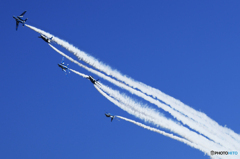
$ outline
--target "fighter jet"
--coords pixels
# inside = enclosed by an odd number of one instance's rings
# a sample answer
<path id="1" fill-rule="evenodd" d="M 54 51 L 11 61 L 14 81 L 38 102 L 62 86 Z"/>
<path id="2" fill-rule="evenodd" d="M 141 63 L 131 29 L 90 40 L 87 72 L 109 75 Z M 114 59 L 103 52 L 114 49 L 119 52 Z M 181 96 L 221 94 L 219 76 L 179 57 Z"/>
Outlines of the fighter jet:
<path id="1" fill-rule="evenodd" d="M 115 119 L 115 116 L 114 116 L 109 113 L 105 113 L 106 118 L 107 117 L 110 117 L 111 119 L 111 123 L 114 117 Z"/>
<path id="2" fill-rule="evenodd" d="M 16 21 L 16 31 L 18 28 L 19 23 L 22 23 L 24 27 L 24 25 L 25 23 L 28 18 L 27 17 L 24 21 L 22 18 L 23 16 L 26 12 L 25 10 L 22 14 L 16 17 L 14 15 L 13 17 Z"/>
<path id="3" fill-rule="evenodd" d="M 99 84 L 97 81 L 100 79 L 96 80 L 91 76 L 89 76 L 85 78 L 89 79 L 93 84 Z"/>
<path id="4" fill-rule="evenodd" d="M 51 42 L 53 37 L 49 38 L 47 36 L 40 34 L 42 35 L 38 37 L 41 38 L 46 42 L 49 43 Z"/>
<path id="5" fill-rule="evenodd" d="M 66 65 L 64 65 L 64 56 L 62 59 L 62 62 L 57 65 L 61 68 L 62 68 L 62 72 L 63 70 L 66 74 L 68 72 L 66 71 L 67 69 L 70 74 L 70 72 L 68 67 L 68 63 L 66 67 Z"/>

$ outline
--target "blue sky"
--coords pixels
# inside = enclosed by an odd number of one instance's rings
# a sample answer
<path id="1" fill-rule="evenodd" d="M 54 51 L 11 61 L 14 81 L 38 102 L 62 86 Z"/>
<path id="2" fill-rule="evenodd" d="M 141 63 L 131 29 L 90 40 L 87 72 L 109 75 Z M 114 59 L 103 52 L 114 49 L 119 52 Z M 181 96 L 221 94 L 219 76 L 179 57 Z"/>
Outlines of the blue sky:
<path id="1" fill-rule="evenodd" d="M 52 49 L 43 40 L 36 38 L 40 35 L 26 27 L 19 26 L 18 31 L 15 30 L 15 21 L 11 16 L 20 14 L 25 10 L 28 24 L 51 33 L 71 43 L 75 46 L 132 78 L 158 89 L 199 111 L 203 112 L 221 125 L 225 125 L 240 134 L 239 113 L 239 103 L 240 77 L 239 68 L 240 54 L 239 37 L 240 32 L 239 13 L 240 1 L 203 1 L 199 2 L 177 1 L 150 1 L 109 1 L 38 1 L 8 1 L 2 2 L 2 12 L 1 39 L 1 65 L 0 99 L 1 103 L 0 120 L 0 158 L 104 158 L 108 157 L 122 158 L 210 158 L 201 152 L 182 143 L 124 121 L 111 121 L 103 115 L 106 111 L 142 122 L 142 121 L 125 112 L 110 102 L 100 94 L 89 81 L 73 73 L 66 77 L 57 65 L 62 57 Z M 88 75 L 93 75 L 67 60 L 71 68 Z M 73 55 L 61 47 L 56 45 L 63 52 L 73 57 Z M 167 116 L 169 115 L 155 106 L 148 104 Z M 103 83 L 111 85 L 100 78 Z M 136 100 L 145 102 L 135 96 Z"/>

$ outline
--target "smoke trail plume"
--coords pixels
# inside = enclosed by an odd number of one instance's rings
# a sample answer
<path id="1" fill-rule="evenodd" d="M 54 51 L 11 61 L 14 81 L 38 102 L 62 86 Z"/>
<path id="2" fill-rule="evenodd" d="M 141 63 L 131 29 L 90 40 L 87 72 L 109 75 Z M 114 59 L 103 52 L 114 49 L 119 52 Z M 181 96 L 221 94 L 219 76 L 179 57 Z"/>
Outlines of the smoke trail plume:
<path id="1" fill-rule="evenodd" d="M 201 130 L 206 130 L 212 134 L 212 136 L 217 136 L 221 139 L 224 140 L 224 143 L 230 143 L 235 145 L 235 147 L 239 147 L 239 144 L 233 144 L 237 142 L 236 141 L 240 142 L 240 135 L 236 134 L 232 130 L 225 127 L 220 126 L 217 122 L 214 121 L 205 114 L 197 111 L 170 96 L 167 95 L 160 91 L 156 89 L 146 85 L 140 82 L 135 81 L 127 76 L 123 75 L 119 72 L 106 65 L 89 55 L 80 50 L 67 42 L 56 37 L 52 39 L 57 43 L 65 48 L 69 51 L 71 52 L 81 60 L 106 73 L 106 74 L 116 78 L 119 80 L 132 87 L 140 90 L 144 93 L 160 100 L 167 104 L 175 110 L 179 112 L 189 118 L 193 121 L 195 121 L 198 126 L 204 128 Z M 26 26 L 36 31 L 49 37 L 50 37 L 54 36 L 34 27 L 27 25 Z M 205 135 L 204 132 L 199 132 Z M 173 117 L 175 117 L 179 120 L 176 116 Z M 182 122 L 185 124 L 183 121 Z"/>
<path id="2" fill-rule="evenodd" d="M 138 95 L 142 93 L 131 88 L 136 88 L 143 93 L 139 96 L 155 104 L 158 101 L 152 98 L 155 98 L 167 104 L 167 106 L 159 102 L 157 105 L 174 116 L 176 119 L 187 125 L 200 133 L 205 135 L 217 143 L 219 143 L 222 145 L 227 145 L 227 147 L 234 147 L 240 149 L 240 136 L 234 132 L 230 129 L 221 126 L 203 113 L 197 111 L 170 96 L 167 95 L 156 89 L 146 85 L 140 82 L 137 82 L 130 78 L 123 75 L 117 71 L 112 69 L 108 66 L 100 62 L 96 59 L 81 51 L 72 45 L 67 42 L 60 39 L 54 36 L 53 41 L 62 46 L 72 53 L 80 59 L 98 69 L 113 77 L 123 82 L 119 82 L 95 70 L 87 68 L 83 65 L 78 63 L 78 65 L 82 67 L 115 84 L 118 86 L 127 90 L 134 94 Z M 26 26 L 36 31 L 49 37 L 52 37 L 52 35 L 34 27 L 27 25 Z M 197 125 L 194 128 L 194 123 Z M 147 97 L 152 99 L 146 99 Z M 53 49 L 55 48 L 50 45 Z M 143 94 L 146 93 L 148 95 Z M 125 84 L 121 83 L 124 82 Z"/>
<path id="3" fill-rule="evenodd" d="M 188 140 L 181 138 L 177 136 L 175 136 L 172 134 L 167 133 L 158 129 L 151 127 L 135 121 L 121 116 L 114 116 L 116 117 L 132 123 L 141 127 L 148 130 L 158 133 L 171 138 L 177 140 L 193 147 L 197 149 L 198 147 L 197 145 L 193 143 L 188 141 Z"/>
<path id="4" fill-rule="evenodd" d="M 83 78 L 87 78 L 88 76 L 79 72 L 72 69 L 68 69 L 71 71 L 83 77 Z"/>
<path id="5" fill-rule="evenodd" d="M 149 119 L 145 116 L 142 116 L 141 113 L 138 112 L 134 109 L 128 107 L 118 101 L 113 98 L 110 97 L 100 89 L 96 86 L 94 85 L 97 90 L 105 97 L 110 101 L 121 108 L 122 109 L 133 115 L 138 117 L 143 118 L 143 120 L 147 121 Z M 161 133 L 164 135 L 177 140 L 189 145 L 190 146 L 194 148 L 198 149 L 205 153 L 209 153 L 207 149 L 201 146 L 195 144 L 185 139 L 175 136 L 171 134 L 165 133 Z"/>
<path id="6" fill-rule="evenodd" d="M 220 144 L 218 138 L 210 133 L 208 133 L 205 129 L 201 129 L 201 127 L 200 127 L 191 120 L 188 119 L 180 113 L 170 109 L 170 108 L 156 100 L 140 92 L 129 87 L 128 87 L 120 82 L 117 81 L 97 71 L 87 67 L 86 66 L 81 64 L 75 60 L 68 56 L 63 53 L 54 47 L 50 44 L 49 44 L 53 49 L 71 61 L 86 69 L 91 72 L 96 74 L 104 79 L 105 79 L 120 87 L 125 88 L 125 89 L 130 91 L 133 94 L 137 95 L 150 102 L 157 105 L 162 108 L 166 111 L 169 112 L 178 119 L 182 121 L 183 121 L 184 124 L 186 124 L 190 125 L 190 127 L 207 136 L 214 140 L 217 143 L 223 146 L 225 146 L 224 144 Z M 108 88 L 103 85 L 102 87 L 104 90 L 109 92 L 109 88 Z M 115 95 L 115 98 L 119 98 L 120 97 L 119 95 Z M 75 73 L 79 74 L 79 72 L 75 71 Z M 230 146 L 228 145 L 228 150 L 231 145 Z M 225 142 L 223 141 L 220 139 L 221 142 Z M 85 78 L 87 77 L 85 74 Z M 84 78 L 84 75 L 80 75 L 83 76 Z M 123 99 L 122 100 L 123 102 Z"/>

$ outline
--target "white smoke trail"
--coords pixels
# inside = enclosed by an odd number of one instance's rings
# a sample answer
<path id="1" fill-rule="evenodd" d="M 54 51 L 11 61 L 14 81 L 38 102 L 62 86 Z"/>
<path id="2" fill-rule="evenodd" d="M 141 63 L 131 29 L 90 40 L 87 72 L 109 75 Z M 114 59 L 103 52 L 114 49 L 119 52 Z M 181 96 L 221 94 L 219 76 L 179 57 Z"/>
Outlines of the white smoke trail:
<path id="1" fill-rule="evenodd" d="M 161 131 L 157 129 L 148 127 L 149 126 L 145 126 L 142 124 L 138 123 L 137 125 L 141 126 L 150 130 L 153 131 L 157 132 L 161 134 L 169 137 L 173 139 L 175 139 L 191 146 L 195 148 L 199 149 L 199 146 L 185 139 L 175 136 L 172 134 L 167 133 L 163 131 Z M 113 100 L 115 99 L 110 98 L 103 92 L 94 85 L 97 90 L 104 96 L 115 104 L 121 106 L 120 108 L 121 108 L 126 111 L 135 116 L 139 117 L 145 121 L 149 122 L 149 119 L 143 117 L 138 113 L 139 108 L 137 109 L 136 109 L 131 108 L 131 109 L 122 106 L 124 105 L 116 101 Z M 75 63 L 79 64 L 78 62 L 74 60 L 70 57 L 66 55 L 54 47 L 50 44 L 49 44 L 52 48 L 63 56 L 70 60 L 71 61 Z M 75 73 L 85 78 L 88 77 L 88 76 L 72 69 L 68 69 Z M 147 116 L 152 120 L 153 120 L 151 116 Z M 146 111 L 146 107 L 144 111 L 141 112 L 145 112 Z M 204 152 L 203 150 L 201 148 L 200 150 Z M 210 151 L 206 151 L 205 153 L 207 153 Z M 105 86 L 101 84 L 105 88 L 106 88 Z M 137 116 L 136 113 L 136 112 L 138 112 Z M 141 113 L 144 114 L 146 113 Z M 147 111 L 149 111 L 148 109 Z M 154 122 L 153 124 L 155 124 Z"/>
<path id="2" fill-rule="evenodd" d="M 70 57 L 66 55 L 62 52 L 54 47 L 50 44 L 49 44 L 52 48 L 63 56 L 82 67 L 95 74 L 96 74 L 104 79 L 105 79 L 120 87 L 125 89 L 129 91 L 133 94 L 135 94 L 152 103 L 157 105 L 174 116 L 185 124 L 187 124 L 192 128 L 214 140 L 217 144 L 218 143 L 227 148 L 231 148 L 231 145 L 222 144 L 220 144 L 225 142 L 220 139 L 221 143 L 219 143 L 219 139 L 215 136 L 210 133 L 204 129 L 200 129 L 202 128 L 200 127 L 191 120 L 188 119 L 184 116 L 178 112 L 175 111 L 171 109 L 165 105 L 154 99 L 140 92 L 129 87 L 128 87 L 122 83 L 115 80 L 105 75 L 82 64 L 81 64 L 75 60 Z M 107 91 L 108 89 L 103 86 L 104 90 Z M 121 97 L 119 96 L 115 96 L 115 98 Z M 87 77 L 85 74 L 85 78 Z M 77 73 L 76 71 L 75 73 Z"/>
<path id="3" fill-rule="evenodd" d="M 240 141 L 240 136 L 235 134 L 233 131 L 227 128 L 224 128 L 210 118 L 205 114 L 197 111 L 177 100 L 169 96 L 154 88 L 148 86 L 142 83 L 134 81 L 134 80 L 121 74 L 117 71 L 112 69 L 108 66 L 100 62 L 92 57 L 81 51 L 72 45 L 67 42 L 57 38 L 54 38 L 54 42 L 55 41 L 60 45 L 64 47 L 69 51 L 71 52 L 81 60 L 102 71 L 106 73 L 106 74 L 116 78 L 121 81 L 134 88 L 136 88 L 142 91 L 142 92 L 157 98 L 162 101 L 166 103 L 174 109 L 180 112 L 185 115 L 192 120 L 196 121 L 198 125 L 198 127 L 200 126 L 205 128 L 201 130 L 207 130 L 212 133 L 212 136 L 215 136 L 225 141 L 222 143 L 231 143 L 230 145 L 234 144 L 236 140 Z M 226 140 L 226 135 L 230 135 L 230 139 L 229 136 Z M 202 132 L 199 132 L 205 134 L 203 135 L 207 135 Z M 222 134 L 219 133 L 221 132 Z"/>
<path id="4" fill-rule="evenodd" d="M 79 72 L 72 69 L 68 69 L 71 71 L 83 77 L 83 78 L 87 78 L 88 76 Z"/>
<path id="5" fill-rule="evenodd" d="M 224 143 L 229 143 L 234 144 L 235 140 L 238 140 L 240 143 L 240 136 L 236 134 L 231 130 L 227 128 L 221 126 L 216 122 L 214 121 L 205 114 L 197 111 L 170 96 L 167 95 L 160 91 L 156 89 L 146 85 L 140 82 L 137 82 L 130 78 L 121 74 L 121 73 L 116 70 L 114 70 L 110 67 L 106 65 L 89 55 L 70 44 L 69 43 L 58 38 L 54 38 L 54 41 L 65 48 L 72 53 L 81 60 L 94 67 L 106 73 L 106 74 L 116 78 L 121 81 L 134 88 L 136 88 L 142 91 L 142 92 L 157 98 L 170 106 L 174 109 L 180 112 L 198 123 L 198 126 L 204 127 L 206 131 L 207 130 L 212 133 L 213 136 L 217 136 L 223 140 L 224 140 Z M 226 135 L 231 137 L 226 139 Z M 225 134 L 219 134 L 220 132 Z"/>
<path id="6" fill-rule="evenodd" d="M 147 122 L 153 123 L 153 124 L 167 129 L 191 141 L 197 144 L 210 148 L 214 148 L 218 150 L 223 149 L 229 150 L 229 148 L 223 146 L 213 142 L 209 140 L 203 136 L 196 133 L 179 124 L 176 123 L 171 120 L 166 118 L 162 116 L 154 110 L 146 107 L 144 107 L 140 104 L 136 102 L 129 97 L 123 94 L 119 93 L 119 91 L 114 90 L 102 84 L 100 88 L 110 96 L 118 101 L 124 105 L 135 110 L 145 116 L 144 120 Z M 137 116 L 138 117 L 141 119 L 141 117 Z M 148 120 L 145 119 L 147 118 Z"/>
<path id="7" fill-rule="evenodd" d="M 194 123 L 195 122 L 190 119 L 189 119 L 175 111 L 170 109 L 169 107 L 164 107 L 164 105 L 158 101 L 151 98 L 147 96 L 143 96 L 139 95 L 139 96 L 148 101 L 159 106 L 162 106 L 160 107 L 164 109 L 163 110 L 167 111 L 178 119 L 179 119 L 185 124 L 189 125 L 190 128 L 192 128 L 197 131 L 205 135 L 209 138 L 211 139 L 218 144 L 219 144 L 223 147 L 225 147 L 225 149 L 230 150 L 231 148 L 233 149 L 232 145 L 227 143 L 222 140 L 216 136 L 213 135 L 204 129 L 198 126 L 198 124 Z M 123 102 L 126 101 L 126 98 L 129 98 L 125 96 L 124 98 L 121 96 L 119 92 L 115 91 L 114 91 L 108 87 L 104 86 L 106 85 L 101 85 L 101 89 L 102 89 L 107 93 L 114 98 Z M 116 93 L 113 93 L 114 92 Z"/>
<path id="8" fill-rule="evenodd" d="M 143 107 L 138 104 L 130 98 L 121 94 L 117 91 L 115 91 L 106 86 L 102 84 L 101 85 L 101 89 L 102 89 L 106 92 L 112 97 L 114 97 L 119 101 L 121 101 L 117 103 L 119 104 L 115 103 L 118 101 L 113 102 L 117 105 L 125 105 L 125 107 L 119 107 L 126 111 L 135 116 L 145 121 L 146 122 L 150 122 L 154 124 L 159 126 L 159 124 L 156 124 L 156 122 L 154 122 L 155 117 L 154 119 L 152 116 L 159 116 L 159 114 L 154 113 L 155 111 L 146 107 Z M 85 76 L 81 73 L 77 71 L 73 70 L 70 70 L 77 74 L 84 77 Z M 108 96 L 107 98 L 102 91 L 97 88 L 96 89 L 104 96 L 111 101 L 115 99 L 110 100 Z M 127 108 L 126 109 L 126 105 L 131 106 Z M 166 128 L 166 125 L 169 125 L 169 123 L 162 127 L 164 127 Z M 162 123 L 163 123 L 165 122 L 161 119 Z M 169 128 L 170 128 L 172 127 L 167 127 Z M 173 131 L 171 129 L 169 130 Z M 95 84 L 94 86 L 96 87 Z M 161 125 L 162 126 L 164 124 Z M 149 113 L 146 113 L 147 112 Z M 149 115 L 150 114 L 152 115 Z M 146 117 L 143 117 L 144 116 Z"/>
<path id="9" fill-rule="evenodd" d="M 203 127 L 214 134 L 215 135 L 217 134 L 222 136 L 219 137 L 223 139 L 227 137 L 225 136 L 229 134 L 231 138 L 227 138 L 230 140 L 225 140 L 225 144 L 226 142 L 230 142 L 230 143 L 234 142 L 234 138 L 240 142 L 240 136 L 236 134 L 231 130 L 227 128 L 221 126 L 216 122 L 214 121 L 205 114 L 201 112 L 199 112 L 184 104 L 180 101 L 173 98 L 156 89 L 146 85 L 140 82 L 137 82 L 130 78 L 121 74 L 121 73 L 116 70 L 114 70 L 109 66 L 108 66 L 82 51 L 65 41 L 58 38 L 54 38 L 54 41 L 65 48 L 72 53 L 81 60 L 101 71 L 105 72 L 106 74 L 116 78 L 121 81 L 134 88 L 136 88 L 149 95 L 153 96 L 153 98 L 157 98 L 170 106 L 174 109 L 180 112 L 185 115 L 191 119 L 196 121 Z M 220 131 L 224 132 L 224 135 L 219 134 Z M 215 127 L 215 129 L 211 128 Z"/>
<path id="10" fill-rule="evenodd" d="M 114 116 L 116 117 L 132 123 L 141 127 L 148 130 L 158 133 L 171 138 L 184 143 L 193 147 L 197 149 L 198 149 L 198 145 L 195 144 L 189 141 L 184 139 L 177 136 L 175 136 L 172 134 L 167 133 L 158 129 L 151 127 L 135 121 L 121 116 Z"/>
<path id="11" fill-rule="evenodd" d="M 120 73 L 114 70 L 107 66 L 105 67 L 101 67 L 106 65 L 103 64 L 98 62 L 97 60 L 81 51 L 76 48 L 70 44 L 54 36 L 53 40 L 73 53 L 74 53 L 78 58 L 81 53 L 81 60 L 82 60 L 93 66 L 97 68 L 105 68 L 103 69 L 99 69 L 106 72 L 110 70 L 110 73 L 106 73 L 126 83 L 135 88 L 137 88 L 146 93 L 153 96 L 158 98 L 161 96 L 165 97 L 163 98 L 159 98 L 166 103 L 171 105 L 174 109 L 179 111 L 184 114 L 191 119 L 196 121 L 198 122 L 198 126 L 200 126 L 204 128 L 214 135 L 216 135 L 227 143 L 232 142 L 230 143 L 234 143 L 234 137 L 235 139 L 239 137 L 240 136 L 236 134 L 231 130 L 220 126 L 214 121 L 210 121 L 213 119 L 211 119 L 204 114 L 200 112 L 198 112 L 191 108 L 185 105 L 179 101 L 171 97 L 164 94 L 158 90 L 155 89 L 138 82 L 136 82 L 129 78 L 120 74 Z M 28 26 L 30 28 L 36 31 L 49 37 L 52 37 L 52 35 L 34 27 Z M 226 134 L 230 134 L 230 141 L 228 137 L 226 142 Z M 220 130 L 224 131 L 225 133 L 223 134 L 219 134 Z M 119 73 L 119 77 L 115 75 L 115 74 Z M 182 120 L 178 117 L 174 116 L 179 120 Z M 207 136 L 204 132 L 199 132 L 201 133 Z M 182 123 L 186 124 L 183 120 Z"/>
<path id="12" fill-rule="evenodd" d="M 105 97 L 110 101 L 121 108 L 122 109 L 128 112 L 128 113 L 133 115 L 143 120 L 150 122 L 152 122 L 152 119 L 148 119 L 148 117 L 143 115 L 138 111 L 140 109 L 134 109 L 123 104 L 113 98 L 110 97 L 99 88 L 95 85 L 94 85 L 97 90 Z M 203 152 L 209 155 L 210 150 L 204 146 L 199 145 L 187 140 L 173 135 L 174 134 L 162 133 L 164 135 L 182 142 L 194 148 L 198 149 Z M 156 112 L 151 112 L 154 113 Z M 144 111 L 146 111 L 145 109 Z M 148 109 L 147 111 L 149 111 Z M 161 122 L 163 122 L 162 120 Z"/>

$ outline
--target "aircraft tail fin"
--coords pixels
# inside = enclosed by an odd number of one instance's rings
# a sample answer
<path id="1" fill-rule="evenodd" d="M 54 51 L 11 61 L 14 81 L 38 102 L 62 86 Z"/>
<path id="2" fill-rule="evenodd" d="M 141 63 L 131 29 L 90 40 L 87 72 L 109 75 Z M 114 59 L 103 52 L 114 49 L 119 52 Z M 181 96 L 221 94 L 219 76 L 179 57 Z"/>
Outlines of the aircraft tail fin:
<path id="1" fill-rule="evenodd" d="M 27 18 L 23 21 L 22 25 L 23 23 L 23 27 L 24 25 L 28 18 Z"/>

